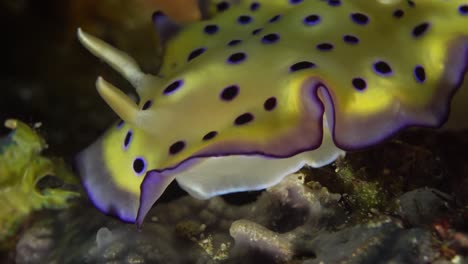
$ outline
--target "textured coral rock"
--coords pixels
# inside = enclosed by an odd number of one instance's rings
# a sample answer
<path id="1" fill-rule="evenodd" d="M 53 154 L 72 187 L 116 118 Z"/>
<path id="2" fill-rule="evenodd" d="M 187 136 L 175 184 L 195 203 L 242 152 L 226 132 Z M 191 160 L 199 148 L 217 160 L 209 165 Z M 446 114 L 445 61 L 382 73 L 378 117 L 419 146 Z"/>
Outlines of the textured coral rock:
<path id="1" fill-rule="evenodd" d="M 440 254 L 433 242 L 433 237 L 429 229 L 404 227 L 400 221 L 392 218 L 385 217 L 366 223 L 349 223 L 346 211 L 339 205 L 340 195 L 330 193 L 318 184 L 304 184 L 304 175 L 294 174 L 289 176 L 278 185 L 260 194 L 255 201 L 244 205 L 236 205 L 230 204 L 220 197 L 203 201 L 194 199 L 187 196 L 165 204 L 159 204 L 153 208 L 141 231 L 133 225 L 123 223 L 103 215 L 88 206 L 78 207 L 73 210 L 63 211 L 51 221 L 36 222 L 22 237 L 17 246 L 16 263 L 241 263 L 389 263 L 419 263 L 430 262 L 440 258 Z M 75 245 L 71 252 L 70 245 Z"/>
<path id="2" fill-rule="evenodd" d="M 439 217 L 448 211 L 448 201 L 451 201 L 453 198 L 446 194 L 431 188 L 424 188 L 422 189 L 417 189 L 406 193 L 400 197 L 400 203 L 399 214 L 412 225 L 418 226 L 431 223 L 438 217 Z"/>

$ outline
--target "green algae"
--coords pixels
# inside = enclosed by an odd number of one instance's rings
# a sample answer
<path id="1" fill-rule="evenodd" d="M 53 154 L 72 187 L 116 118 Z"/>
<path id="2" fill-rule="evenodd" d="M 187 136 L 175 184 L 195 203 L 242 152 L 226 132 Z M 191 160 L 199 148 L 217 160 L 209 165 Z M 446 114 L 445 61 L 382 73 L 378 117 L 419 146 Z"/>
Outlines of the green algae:
<path id="1" fill-rule="evenodd" d="M 395 201 L 395 193 L 401 193 L 392 189 L 398 190 L 398 186 L 401 187 L 400 179 L 396 178 L 390 183 L 387 182 L 387 172 L 384 170 L 377 174 L 371 173 L 365 165 L 359 164 L 353 159 L 343 158 L 336 161 L 333 166 L 329 166 L 321 169 L 314 169 L 308 168 L 302 169 L 306 176 L 306 185 L 315 189 L 319 186 L 323 186 L 332 192 L 341 194 L 342 198 L 339 204 L 346 209 L 352 216 L 349 220 L 349 224 L 354 223 L 365 222 L 371 219 L 379 218 L 387 214 L 392 214 L 397 208 L 397 204 Z M 388 184 L 397 186 L 393 187 L 389 190 Z"/>
<path id="2" fill-rule="evenodd" d="M 10 119 L 5 122 L 5 126 L 13 130 L 9 135 L 0 139 L 0 207 L 3 211 L 0 215 L 0 248 L 5 248 L 12 243 L 10 238 L 14 236 L 21 224 L 32 212 L 44 209 L 63 209 L 70 205 L 69 199 L 79 196 L 79 193 L 73 191 L 48 187 L 38 189 L 38 183 L 47 176 L 54 176 L 65 184 L 77 184 L 77 180 L 66 167 L 62 159 L 49 158 L 42 156 L 41 152 L 48 147 L 44 139 L 30 127 L 18 120 Z"/>
<path id="3" fill-rule="evenodd" d="M 342 160 L 337 162 L 336 174 L 343 185 L 343 187 L 347 195 L 346 199 L 353 208 L 358 210 L 361 214 L 366 215 L 373 212 L 379 211 L 386 206 L 386 202 L 388 199 L 379 182 L 362 180 L 363 177 L 358 177 L 363 172 L 356 171 L 345 161 Z"/>

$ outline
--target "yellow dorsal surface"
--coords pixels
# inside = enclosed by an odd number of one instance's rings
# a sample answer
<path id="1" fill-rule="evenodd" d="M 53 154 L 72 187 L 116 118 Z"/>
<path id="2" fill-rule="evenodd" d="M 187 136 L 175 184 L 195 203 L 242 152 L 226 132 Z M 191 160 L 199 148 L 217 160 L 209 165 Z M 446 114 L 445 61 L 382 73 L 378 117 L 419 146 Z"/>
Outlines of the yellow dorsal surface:
<path id="1" fill-rule="evenodd" d="M 447 118 L 449 101 L 464 78 L 468 61 L 468 4 L 463 0 L 439 1 L 302 0 L 214 1 L 211 6 L 217 8 L 213 18 L 175 28 L 174 34 L 166 35 L 162 68 L 157 77 L 140 73 L 136 87 L 140 94 L 140 104 L 134 104 L 114 87 L 102 80 L 100 90 L 105 92 L 105 100 L 126 122 L 122 128 L 113 128 L 97 143 L 80 156 L 85 185 L 96 204 L 104 211 L 116 210 L 121 218 L 139 223 L 170 181 L 176 179 L 183 188 L 196 197 L 205 198 L 224 193 L 265 188 L 278 182 L 282 177 L 303 165 L 323 166 L 349 150 L 361 149 L 380 142 L 407 126 L 440 126 Z M 93 49 L 92 40 L 89 46 L 93 53 L 107 61 L 120 61 L 105 56 L 127 57 L 119 53 Z M 156 26 L 175 25 L 163 16 L 156 18 Z M 126 73 L 124 64 L 111 66 Z M 105 195 L 99 194 L 103 190 L 118 190 Z M 130 69 L 138 69 L 129 58 Z M 99 167 L 92 160 L 101 160 Z M 265 167 L 276 168 L 269 172 Z"/>

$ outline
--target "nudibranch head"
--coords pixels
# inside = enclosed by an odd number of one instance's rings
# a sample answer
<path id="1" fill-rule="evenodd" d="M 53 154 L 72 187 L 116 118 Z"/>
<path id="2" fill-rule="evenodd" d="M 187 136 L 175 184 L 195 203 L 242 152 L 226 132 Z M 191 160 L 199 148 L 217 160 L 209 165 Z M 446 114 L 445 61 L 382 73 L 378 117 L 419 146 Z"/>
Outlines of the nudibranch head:
<path id="1" fill-rule="evenodd" d="M 144 74 L 129 56 L 82 32 L 78 35 L 85 46 L 120 72 L 136 87 L 141 102 L 137 105 L 119 90 L 100 78 L 96 83 L 100 94 L 125 123 L 124 127 L 114 128 L 81 156 L 84 182 L 95 203 L 106 212 L 117 210 L 120 217 L 141 224 L 145 215 L 173 178 L 194 197 L 203 198 L 230 192 L 261 189 L 272 185 L 304 165 L 321 166 L 331 162 L 348 150 L 362 149 L 387 138 L 407 126 L 439 126 L 447 118 L 449 101 L 466 74 L 468 59 L 468 35 L 466 5 L 463 1 L 300 1 L 284 0 L 240 1 L 213 1 L 216 11 L 211 19 L 181 27 L 161 14 L 155 15 L 154 20 L 164 46 L 163 63 L 157 77 Z M 93 159 L 105 159 L 97 167 Z"/>

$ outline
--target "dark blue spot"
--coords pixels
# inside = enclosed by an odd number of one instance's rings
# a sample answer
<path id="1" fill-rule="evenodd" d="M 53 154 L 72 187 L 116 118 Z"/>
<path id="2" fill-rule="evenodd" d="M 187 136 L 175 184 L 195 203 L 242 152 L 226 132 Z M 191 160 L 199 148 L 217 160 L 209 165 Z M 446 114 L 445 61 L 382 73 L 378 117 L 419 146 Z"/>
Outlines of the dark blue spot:
<path id="1" fill-rule="evenodd" d="M 366 81 L 362 78 L 354 78 L 352 81 L 353 86 L 358 90 L 364 90 L 367 86 L 367 85 Z"/>
<path id="2" fill-rule="evenodd" d="M 124 121 L 122 120 L 121 120 L 117 123 L 116 128 L 119 129 L 124 125 Z"/>
<path id="3" fill-rule="evenodd" d="M 123 146 L 124 150 L 127 150 L 131 142 L 133 135 L 133 134 L 132 130 L 129 130 L 126 134 L 125 138 L 124 139 Z"/>
<path id="4" fill-rule="evenodd" d="M 345 42 L 349 44 L 355 44 L 359 43 L 359 39 L 355 36 L 351 35 L 347 35 L 343 36 L 344 43 Z"/>
<path id="5" fill-rule="evenodd" d="M 313 68 L 316 66 L 314 63 L 307 61 L 300 61 L 302 62 L 298 62 L 290 66 L 290 71 L 293 72 L 306 69 Z"/>
<path id="6" fill-rule="evenodd" d="M 169 150 L 169 154 L 174 155 L 182 151 L 185 147 L 186 143 L 182 141 L 178 141 L 176 142 L 170 146 Z"/>
<path id="7" fill-rule="evenodd" d="M 429 28 L 429 23 L 425 22 L 418 25 L 413 29 L 412 33 L 414 37 L 419 37 L 426 33 Z"/>
<path id="8" fill-rule="evenodd" d="M 369 22 L 369 18 L 365 14 L 359 13 L 352 13 L 351 15 L 351 19 L 356 23 L 360 25 L 364 25 L 368 23 Z"/>
<path id="9" fill-rule="evenodd" d="M 239 87 L 236 85 L 232 85 L 223 89 L 223 90 L 220 95 L 221 99 L 226 101 L 230 101 L 232 100 L 238 95 L 239 91 Z"/>
<path id="10" fill-rule="evenodd" d="M 279 14 L 274 16 L 269 20 L 269 23 L 273 23 L 278 21 L 281 17 L 281 15 Z"/>
<path id="11" fill-rule="evenodd" d="M 206 50 L 206 48 L 199 48 L 194 50 L 189 54 L 189 55 L 187 59 L 187 61 L 190 61 L 195 58 L 199 56 L 205 52 Z"/>
<path id="12" fill-rule="evenodd" d="M 175 81 L 169 85 L 164 89 L 163 93 L 166 95 L 170 94 L 182 86 L 183 82 L 182 80 L 177 80 Z"/>
<path id="13" fill-rule="evenodd" d="M 392 70 L 389 64 L 383 61 L 377 61 L 373 66 L 375 72 L 382 75 L 390 75 L 392 72 Z"/>
<path id="14" fill-rule="evenodd" d="M 417 82 L 422 83 L 424 83 L 426 79 L 426 75 L 424 67 L 420 65 L 419 65 L 415 67 L 414 72 L 414 76 Z"/>
<path id="15" fill-rule="evenodd" d="M 146 110 L 150 108 L 152 105 L 152 100 L 148 100 L 143 104 L 142 109 L 142 110 Z"/>
<path id="16" fill-rule="evenodd" d="M 404 11 L 400 9 L 398 9 L 393 12 L 393 16 L 396 18 L 402 18 L 404 15 Z"/>
<path id="17" fill-rule="evenodd" d="M 468 4 L 465 4 L 461 5 L 458 9 L 460 14 L 463 15 L 468 15 Z"/>
<path id="18" fill-rule="evenodd" d="M 244 113 L 236 118 L 234 122 L 235 125 L 242 125 L 246 124 L 250 122 L 254 119 L 253 115 L 250 113 Z"/>
<path id="19" fill-rule="evenodd" d="M 256 35 L 261 32 L 263 28 L 258 28 L 252 31 L 252 35 Z"/>
<path id="20" fill-rule="evenodd" d="M 322 51 L 329 51 L 333 49 L 333 45 L 329 43 L 322 43 L 317 45 L 317 49 L 318 49 Z"/>
<path id="21" fill-rule="evenodd" d="M 203 137 L 203 141 L 211 140 L 212 139 L 217 136 L 218 133 L 216 131 L 212 131 L 208 133 Z"/>
<path id="22" fill-rule="evenodd" d="M 278 34 L 272 33 L 273 34 L 268 34 L 264 36 L 263 35 L 262 41 L 263 43 L 268 44 L 272 44 L 276 42 L 280 39 L 280 36 Z"/>
<path id="23" fill-rule="evenodd" d="M 231 64 L 236 64 L 240 63 L 245 60 L 247 56 L 246 54 L 242 52 L 237 52 L 239 53 L 235 53 L 231 55 L 230 55 L 227 61 Z"/>
<path id="24" fill-rule="evenodd" d="M 218 32 L 219 28 L 217 25 L 209 24 L 211 25 L 206 25 L 204 29 L 205 33 L 209 34 L 210 35 L 214 34 Z"/>
<path id="25" fill-rule="evenodd" d="M 137 157 L 133 162 L 133 169 L 134 171 L 138 176 L 143 174 L 146 170 L 146 161 L 141 157 Z"/>
<path id="26" fill-rule="evenodd" d="M 225 11 L 226 10 L 230 7 L 229 3 L 225 1 L 223 1 L 219 3 L 216 6 L 218 11 L 221 12 Z"/>
<path id="27" fill-rule="evenodd" d="M 234 46 L 242 42 L 242 40 L 232 40 L 226 45 L 230 46 Z"/>
<path id="28" fill-rule="evenodd" d="M 303 20 L 304 24 L 305 24 L 309 26 L 315 25 L 319 23 L 320 21 L 320 16 L 316 15 L 317 14 L 314 14 L 306 16 Z"/>
<path id="29" fill-rule="evenodd" d="M 267 111 L 271 111 L 276 107 L 277 103 L 277 99 L 275 97 L 271 97 L 267 99 L 264 103 L 264 109 Z"/>
<path id="30" fill-rule="evenodd" d="M 337 6 L 341 5 L 341 0 L 329 0 L 328 3 L 330 6 Z"/>
<path id="31" fill-rule="evenodd" d="M 246 15 L 242 15 L 238 17 L 238 22 L 241 24 L 247 24 L 251 22 L 252 21 L 252 17 Z"/>
<path id="32" fill-rule="evenodd" d="M 260 5 L 258 2 L 255 2 L 250 5 L 250 9 L 251 11 L 255 11 L 259 9 Z"/>
<path id="33" fill-rule="evenodd" d="M 292 4 L 298 4 L 302 2 L 304 0 L 290 0 L 288 1 Z"/>

